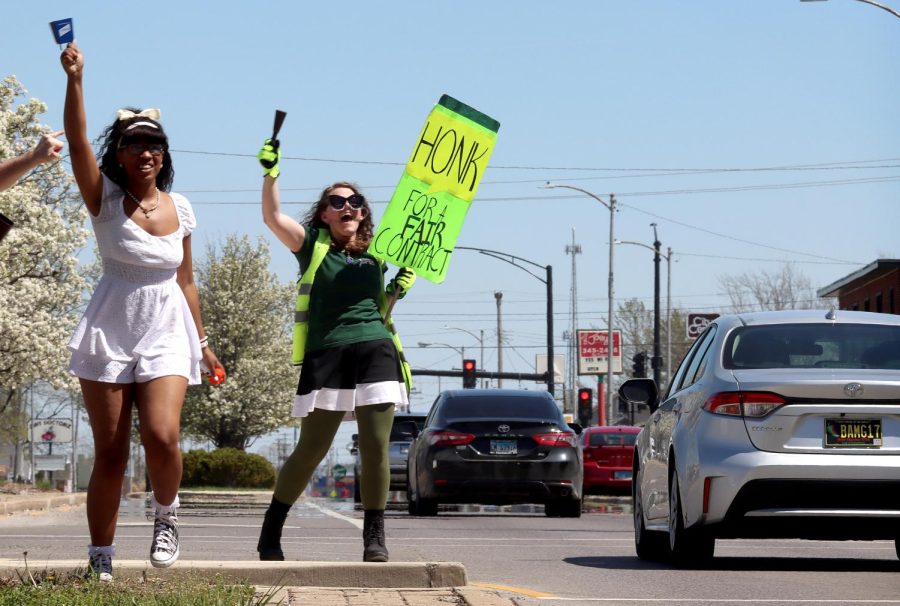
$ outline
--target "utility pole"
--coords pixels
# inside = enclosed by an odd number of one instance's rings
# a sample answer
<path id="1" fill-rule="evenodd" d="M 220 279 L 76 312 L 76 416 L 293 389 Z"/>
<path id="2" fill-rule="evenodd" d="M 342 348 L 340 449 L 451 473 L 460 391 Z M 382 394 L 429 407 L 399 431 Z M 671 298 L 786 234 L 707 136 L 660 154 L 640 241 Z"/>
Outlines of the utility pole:
<path id="1" fill-rule="evenodd" d="M 494 296 L 495 296 L 497 311 L 497 335 L 498 357 L 498 373 L 503 373 L 503 361 L 502 338 L 502 320 L 501 309 L 502 291 L 495 291 Z M 498 388 L 502 388 L 503 384 L 503 379 L 498 377 Z M 552 359 L 549 363 L 552 364 Z"/>
<path id="2" fill-rule="evenodd" d="M 658 240 L 656 223 L 652 223 L 654 234 L 654 317 L 654 349 L 651 364 L 653 371 L 653 379 L 659 387 L 661 380 L 661 365 L 660 324 L 660 265 L 661 259 L 660 254 L 661 242 Z"/>
<path id="3" fill-rule="evenodd" d="M 565 247 L 565 252 L 572 255 L 572 270 L 570 296 L 571 300 L 570 309 L 571 329 L 568 350 L 567 378 L 568 388 L 564 395 L 564 402 L 575 402 L 577 374 L 577 354 L 578 350 L 577 335 L 577 286 L 576 255 L 582 253 L 582 247 L 575 242 L 575 228 L 572 227 L 572 244 Z M 572 413 L 576 407 L 572 404 Z M 550 363 L 552 369 L 552 360 Z"/>

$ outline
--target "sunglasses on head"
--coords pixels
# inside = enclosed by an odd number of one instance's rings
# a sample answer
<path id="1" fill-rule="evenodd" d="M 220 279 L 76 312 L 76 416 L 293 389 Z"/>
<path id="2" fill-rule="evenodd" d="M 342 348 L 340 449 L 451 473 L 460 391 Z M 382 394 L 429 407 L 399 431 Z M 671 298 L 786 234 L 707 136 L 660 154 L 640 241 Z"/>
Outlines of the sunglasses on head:
<path id="1" fill-rule="evenodd" d="M 336 210 L 340 210 L 344 207 L 345 203 L 348 203 L 352 209 L 359 209 L 363 206 L 365 199 L 361 194 L 354 194 L 348 197 L 344 197 L 336 194 L 329 194 L 327 200 L 329 205 Z"/>

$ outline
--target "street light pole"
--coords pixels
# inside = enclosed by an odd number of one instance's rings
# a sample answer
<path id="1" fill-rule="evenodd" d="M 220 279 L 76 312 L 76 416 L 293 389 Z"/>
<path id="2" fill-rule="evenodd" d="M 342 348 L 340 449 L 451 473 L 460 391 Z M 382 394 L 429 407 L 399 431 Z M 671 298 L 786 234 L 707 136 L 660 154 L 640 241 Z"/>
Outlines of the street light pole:
<path id="1" fill-rule="evenodd" d="M 479 341 L 480 347 L 480 358 L 479 363 L 481 364 L 481 368 L 484 369 L 484 331 L 482 328 L 480 331 L 480 336 L 475 334 L 468 330 L 462 328 L 445 325 L 442 327 L 446 330 L 456 330 L 464 332 L 468 334 L 474 338 Z"/>
<path id="2" fill-rule="evenodd" d="M 642 247 L 654 252 L 655 271 L 654 280 L 655 285 L 654 292 L 654 358 L 660 361 L 654 364 L 654 378 L 659 386 L 661 374 L 656 367 L 661 365 L 661 353 L 659 349 L 660 338 L 659 319 L 660 300 L 659 295 L 659 258 L 665 256 L 667 263 L 667 358 L 666 362 L 667 374 L 667 379 L 671 379 L 671 273 L 672 249 L 668 247 L 666 255 L 662 255 L 660 248 L 661 244 L 656 236 L 656 224 L 654 223 L 654 247 L 640 242 L 621 240 L 616 240 L 615 244 L 628 244 Z"/>
<path id="3" fill-rule="evenodd" d="M 558 188 L 570 189 L 584 194 L 598 201 L 608 209 L 610 214 L 609 227 L 609 260 L 608 283 L 608 326 L 607 337 L 608 355 L 606 393 L 607 420 L 612 418 L 612 388 L 614 344 L 613 339 L 614 287 L 614 228 L 616 204 L 615 195 L 610 193 L 608 202 L 591 192 L 578 187 L 560 184 L 553 184 L 549 182 L 544 187 L 549 189 Z"/>
<path id="4" fill-rule="evenodd" d="M 885 5 L 879 3 L 872 0 L 856 0 L 877 7 L 886 11 L 890 13 L 896 17 L 900 18 L 900 12 L 897 11 Z M 806 2 L 825 1 L 827 0 L 799 0 L 802 2 Z"/>
<path id="5" fill-rule="evenodd" d="M 532 261 L 507 253 L 491 250 L 472 247 L 456 246 L 454 250 L 472 250 L 480 253 L 506 262 L 519 268 L 544 283 L 546 287 L 547 309 L 547 356 L 548 360 L 547 385 L 548 392 L 555 397 L 555 380 L 552 363 L 554 355 L 553 340 L 553 289 L 552 266 L 548 265 L 544 267 Z M 546 277 L 542 278 L 517 262 L 526 263 L 530 265 L 545 269 Z M 498 357 L 502 355 L 502 350 L 498 347 Z M 499 333 L 498 335 L 498 344 L 499 346 Z"/>
<path id="6" fill-rule="evenodd" d="M 497 336 L 498 358 L 498 373 L 503 373 L 503 368 L 502 336 L 502 320 L 501 311 L 502 291 L 495 291 L 494 295 L 495 297 L 497 309 Z M 503 383 L 501 377 L 498 377 L 498 387 L 502 389 Z"/>

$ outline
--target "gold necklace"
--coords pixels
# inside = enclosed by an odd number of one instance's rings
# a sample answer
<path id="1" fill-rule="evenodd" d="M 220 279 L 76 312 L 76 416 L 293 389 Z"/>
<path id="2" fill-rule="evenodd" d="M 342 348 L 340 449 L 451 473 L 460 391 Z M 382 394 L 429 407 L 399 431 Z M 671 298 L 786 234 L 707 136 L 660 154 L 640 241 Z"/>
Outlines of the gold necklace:
<path id="1" fill-rule="evenodd" d="M 145 218 L 149 218 L 151 213 L 159 207 L 160 203 L 160 193 L 158 188 L 154 188 L 156 189 L 156 200 L 154 206 L 147 208 L 143 207 L 142 201 L 132 194 L 129 190 L 125 189 L 125 193 L 134 201 L 145 216 Z"/>

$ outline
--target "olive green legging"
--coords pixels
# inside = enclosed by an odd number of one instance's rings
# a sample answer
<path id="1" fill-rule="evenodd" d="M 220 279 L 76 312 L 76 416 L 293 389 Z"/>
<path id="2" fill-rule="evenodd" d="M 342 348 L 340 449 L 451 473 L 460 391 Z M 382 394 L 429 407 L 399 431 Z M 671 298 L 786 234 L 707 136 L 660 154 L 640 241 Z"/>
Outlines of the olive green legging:
<path id="1" fill-rule="evenodd" d="M 364 509 L 385 510 L 390 481 L 389 442 L 394 415 L 394 404 L 384 404 L 359 406 L 355 410 L 358 426 L 361 478 L 355 478 L 360 484 L 361 499 Z M 273 497 L 284 504 L 293 505 L 309 482 L 316 468 L 326 455 L 345 415 L 343 411 L 314 410 L 302 420 L 298 444 L 279 472 Z"/>

